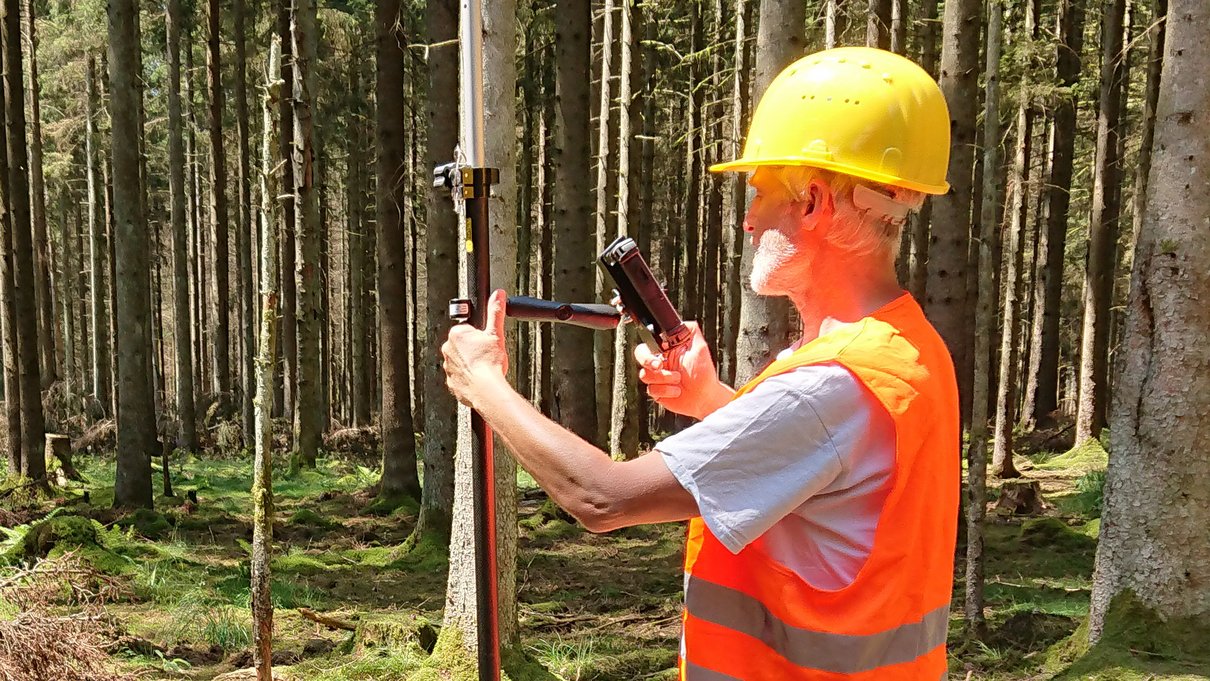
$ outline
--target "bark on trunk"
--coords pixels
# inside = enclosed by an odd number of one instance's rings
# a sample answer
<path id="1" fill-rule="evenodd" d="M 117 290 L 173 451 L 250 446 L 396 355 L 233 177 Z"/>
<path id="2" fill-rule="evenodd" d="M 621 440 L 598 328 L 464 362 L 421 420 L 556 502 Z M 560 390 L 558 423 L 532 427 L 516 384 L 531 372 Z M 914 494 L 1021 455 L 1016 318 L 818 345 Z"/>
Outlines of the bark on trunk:
<path id="1" fill-rule="evenodd" d="M 272 681 L 272 652 L 273 612 L 270 569 L 274 510 L 272 491 L 272 417 L 278 308 L 277 241 L 279 194 L 275 167 L 281 162 L 276 128 L 277 100 L 284 86 L 277 76 L 281 39 L 275 34 L 271 40 L 263 108 L 263 126 L 261 188 L 260 296 L 261 302 L 260 335 L 256 365 L 255 442 L 254 476 L 252 495 L 254 508 L 250 591 L 254 626 L 253 656 L 258 681 Z"/>
<path id="2" fill-rule="evenodd" d="M 1035 298 L 1030 366 L 1027 372 L 1026 404 L 1023 410 L 1030 426 L 1047 426 L 1058 406 L 1060 351 L 1060 312 L 1065 250 L 1073 167 L 1076 126 L 1076 98 L 1070 90 L 1079 80 L 1081 64 L 1079 57 L 1083 46 L 1084 12 L 1083 3 L 1077 0 L 1061 0 L 1057 14 L 1057 32 L 1061 39 L 1056 51 L 1056 77 L 1062 87 L 1067 88 L 1054 107 L 1050 146 L 1050 178 L 1045 207 L 1046 223 L 1038 248 L 1037 265 L 1034 278 Z"/>
<path id="3" fill-rule="evenodd" d="M 600 17 L 600 47 L 601 63 L 598 82 L 597 131 L 595 185 L 595 234 L 596 252 L 600 253 L 609 242 L 609 175 L 612 144 L 610 133 L 612 80 L 613 76 L 612 61 L 614 42 L 613 26 L 614 0 L 605 0 Z M 604 408 L 611 403 L 613 344 L 608 334 L 593 333 L 596 401 L 597 405 L 597 433 L 593 441 L 599 444 L 610 442 L 611 409 Z M 600 268 L 593 268 L 597 300 L 608 300 L 611 290 L 610 284 Z"/>
<path id="4" fill-rule="evenodd" d="M 635 334 L 631 324 L 618 327 L 614 340 L 610 434 L 610 453 L 615 458 L 632 458 L 638 454 L 637 391 L 637 369 L 631 355 Z M 632 45 L 630 0 L 623 0 L 619 10 L 620 28 L 618 154 L 618 191 L 616 207 L 616 234 L 620 236 L 628 233 L 630 194 L 630 167 L 631 125 L 630 118 L 631 96 L 631 55 Z M 607 338 L 608 334 L 597 334 Z"/>
<path id="5" fill-rule="evenodd" d="M 1210 123 L 1210 46 L 1203 31 L 1210 19 L 1210 7 L 1192 0 L 1172 0 L 1169 10 L 1146 212 L 1139 235 L 1126 318 L 1121 370 L 1111 414 L 1112 452 L 1105 490 L 1105 505 L 1092 594 L 1089 634 L 1092 641 L 1099 639 L 1112 598 L 1128 590 L 1164 620 L 1210 615 L 1210 546 L 1205 529 L 1210 525 L 1210 460 L 1204 454 L 1210 442 L 1203 418 L 1210 408 L 1210 309 L 1204 304 L 1210 292 L 1210 242 L 1205 237 L 1205 218 L 1210 212 L 1210 139 L 1203 133 Z"/>
<path id="6" fill-rule="evenodd" d="M 241 244 L 238 255 L 239 281 L 240 326 L 243 340 L 241 358 L 242 427 L 246 446 L 252 446 L 254 410 L 253 400 L 256 388 L 254 383 L 252 358 L 257 355 L 253 315 L 252 230 L 251 182 L 249 136 L 249 114 L 247 96 L 245 17 L 245 0 L 233 0 L 235 63 L 234 83 L 238 165 L 237 187 L 238 203 L 237 243 Z"/>
<path id="7" fill-rule="evenodd" d="M 30 0 L 23 0 L 27 28 L 29 76 L 26 87 L 29 109 L 29 166 L 30 196 L 33 226 L 36 275 L 36 297 L 38 308 L 38 343 L 42 388 L 47 387 L 58 378 L 55 335 L 53 285 L 51 278 L 51 256 L 48 240 L 45 182 L 43 168 L 43 149 L 37 51 L 37 39 L 34 3 Z"/>
<path id="8" fill-rule="evenodd" d="M 320 276 L 321 226 L 316 181 L 316 158 L 314 128 L 317 42 L 315 0 L 295 0 L 292 13 L 293 101 L 294 144 L 292 150 L 295 206 L 297 317 L 296 321 L 298 352 L 297 401 L 294 415 L 295 465 L 310 468 L 315 466 L 322 435 L 323 421 L 321 347 L 322 326 L 327 322 L 321 314 L 322 282 Z"/>
<path id="9" fill-rule="evenodd" d="M 503 0 L 485 9 L 483 16 L 483 71 L 484 149 L 486 163 L 500 170 L 499 190 L 490 207 L 491 281 L 495 284 L 514 281 L 516 264 L 515 217 L 515 98 L 515 3 L 511 0 Z M 470 655 L 476 640 L 476 604 L 470 448 L 469 409 L 459 406 L 459 435 L 455 471 L 454 521 L 452 529 L 449 575 L 446 597 L 445 622 L 441 637 L 459 637 L 465 651 Z M 501 649 L 507 649 L 520 645 L 516 593 L 517 523 L 516 472 L 514 460 L 497 437 L 495 444 L 495 506 L 497 534 L 498 620 Z M 515 355 L 516 335 L 510 328 L 505 342 L 510 355 Z M 460 269 L 465 270 L 469 253 L 464 252 Z"/>
<path id="10" fill-rule="evenodd" d="M 232 387 L 230 361 L 230 344 L 228 254 L 228 217 L 226 156 L 222 120 L 225 98 L 225 90 L 221 78 L 220 42 L 221 10 L 220 0 L 210 0 L 208 22 L 207 79 L 209 102 L 210 175 L 211 183 L 211 214 L 214 286 L 215 296 L 213 325 L 211 329 L 214 366 L 214 389 L 225 411 L 230 405 Z"/>
<path id="11" fill-rule="evenodd" d="M 179 426 L 176 447 L 186 451 L 196 451 L 197 445 L 195 395 L 191 335 L 188 260 L 188 240 L 184 184 L 186 160 L 183 147 L 180 93 L 180 28 L 183 16 L 180 0 L 169 0 L 167 7 L 168 96 L 169 160 L 169 175 L 171 211 L 174 295 L 174 331 L 176 387 L 176 408 Z"/>
<path id="12" fill-rule="evenodd" d="M 744 247 L 741 264 L 742 290 L 740 321 L 736 352 L 736 384 L 746 383 L 766 365 L 773 354 L 787 346 L 797 331 L 790 326 L 790 306 L 787 299 L 760 296 L 752 291 L 749 277 L 752 267 L 753 247 Z M 801 55 L 805 44 L 805 5 L 774 0 L 761 0 L 756 52 L 756 72 L 751 101 L 758 102 L 771 81 L 782 69 Z"/>
<path id="13" fill-rule="evenodd" d="M 1089 226 L 1088 254 L 1085 272 L 1079 374 L 1079 393 L 1075 430 L 1076 443 L 1098 436 L 1104 425 L 1107 405 L 1108 345 L 1118 223 L 1120 212 L 1119 122 L 1121 107 L 1121 88 L 1125 62 L 1122 58 L 1123 28 L 1126 0 L 1105 0 L 1102 7 L 1102 61 L 1091 216 Z"/>
<path id="14" fill-rule="evenodd" d="M 950 193 L 933 199 L 925 311 L 949 348 L 956 369 L 963 416 L 969 415 L 973 356 L 969 350 L 973 343 L 972 330 L 968 314 L 967 266 L 972 198 L 971 174 L 975 136 L 979 42 L 981 14 L 978 0 L 953 0 L 945 3 L 940 71 L 940 85 L 949 106 L 951 121 L 951 152 L 947 176 L 951 184 Z"/>
<path id="15" fill-rule="evenodd" d="M 1028 65 L 1020 83 L 1017 116 L 1016 152 L 1012 169 L 1012 203 L 1009 215 L 1008 241 L 1005 250 L 1003 323 L 997 396 L 993 468 L 997 477 L 1003 479 L 1019 477 L 1013 461 L 1013 431 L 1016 424 L 1019 385 L 1020 331 L 1024 308 L 1021 301 L 1024 284 L 1024 267 L 1025 231 L 1030 221 L 1031 156 L 1033 132 L 1033 114 L 1028 94 L 1031 83 Z M 1037 39 L 1037 4 L 1032 0 L 1025 4 L 1025 39 L 1032 41 Z"/>
<path id="16" fill-rule="evenodd" d="M 41 397 L 38 309 L 35 293 L 35 269 L 27 151 L 25 135 L 26 125 L 22 60 L 20 0 L 4 0 L 4 92 L 7 134 L 6 144 L 9 163 L 9 190 L 8 195 L 14 264 L 16 332 L 19 336 L 18 355 L 20 378 L 22 473 L 33 481 L 46 477 L 44 453 L 44 422 Z"/>
<path id="17" fill-rule="evenodd" d="M 438 362 L 426 360 L 423 365 L 426 401 L 423 462 L 425 479 L 416 533 L 436 536 L 448 543 L 454 498 L 454 455 L 456 439 L 455 422 L 449 417 L 457 410 L 457 403 L 445 385 L 445 375 Z M 434 353 L 448 333 L 451 323 L 447 315 L 441 313 L 458 294 L 458 252 L 460 244 L 458 221 L 447 194 L 434 191 L 426 194 L 427 206 L 425 262 L 427 271 L 426 303 L 428 311 L 425 332 Z M 457 99 L 452 96 L 428 96 L 425 102 L 427 125 L 426 165 L 431 168 L 452 161 L 457 140 Z M 430 44 L 446 43 L 458 37 L 458 3 L 454 0 L 430 0 L 425 7 L 425 33 Z M 428 93 L 454 93 L 458 86 L 458 51 L 451 46 L 432 50 L 428 60 Z"/>
<path id="18" fill-rule="evenodd" d="M 377 208 L 378 290 L 381 311 L 379 317 L 381 344 L 383 401 L 381 418 L 383 457 L 383 469 L 380 498 L 393 504 L 404 498 L 418 500 L 421 494 L 416 465 L 415 442 L 409 395 L 409 382 L 405 245 L 406 227 L 403 205 L 407 187 L 404 173 L 407 154 L 402 116 L 404 50 L 399 25 L 400 0 L 380 0 L 376 6 L 377 54 L 376 82 L 377 112 L 376 140 L 378 149 L 376 202 Z"/>
<path id="19" fill-rule="evenodd" d="M 1000 195 L 996 172 L 984 172 L 980 207 L 979 262 L 977 291 L 972 410 L 969 445 L 967 449 L 966 520 L 965 627 L 968 636 L 978 639 L 985 637 L 987 627 L 984 612 L 984 538 L 983 526 L 986 509 L 986 492 L 988 417 L 991 365 L 991 338 L 998 294 L 993 275 L 998 266 L 993 249 Z M 983 167 L 993 169 L 1001 165 L 1000 134 L 1000 90 L 999 75 L 1003 33 L 1003 6 L 1000 0 L 990 0 L 988 6 L 987 48 L 985 55 L 985 87 L 983 139 L 993 141 L 983 146 Z"/>
<path id="20" fill-rule="evenodd" d="M 552 298 L 568 302 L 588 301 L 594 298 L 593 241 L 583 237 L 590 231 L 590 208 L 589 79 L 584 76 L 590 69 L 589 45 L 591 33 L 589 0 L 559 0 L 556 10 L 559 18 L 555 28 L 556 81 L 554 140 L 551 152 L 553 165 L 553 216 L 554 220 Z M 593 332 L 568 325 L 555 325 L 551 330 L 552 340 L 551 368 L 554 418 L 581 437 L 593 442 L 597 434 L 597 406 L 594 391 L 583 390 L 585 377 L 593 366 Z"/>
<path id="21" fill-rule="evenodd" d="M 282 304 L 281 336 L 284 369 L 283 402 L 284 416 L 293 423 L 298 397 L 298 352 L 296 259 L 296 207 L 294 201 L 285 201 L 281 210 L 282 230 L 280 268 Z M 290 21 L 291 0 L 281 0 L 278 15 L 278 30 L 282 45 L 281 76 L 285 84 L 279 111 L 280 123 L 281 155 L 285 162 L 281 164 L 281 188 L 293 192 L 296 185 L 293 158 L 295 138 L 294 133 L 294 55 Z"/>
<path id="22" fill-rule="evenodd" d="M 124 331 L 117 336 L 117 472 L 115 482 L 115 506 L 152 506 L 150 457 L 155 453 L 155 420 L 147 373 L 150 363 L 148 337 L 150 306 L 148 271 L 148 232 L 140 192 L 138 145 L 138 89 L 137 54 L 140 44 L 134 16 L 137 6 L 134 0 L 111 0 L 108 5 L 110 105 L 113 136 L 113 214 L 115 237 L 115 281 L 116 327 Z"/>

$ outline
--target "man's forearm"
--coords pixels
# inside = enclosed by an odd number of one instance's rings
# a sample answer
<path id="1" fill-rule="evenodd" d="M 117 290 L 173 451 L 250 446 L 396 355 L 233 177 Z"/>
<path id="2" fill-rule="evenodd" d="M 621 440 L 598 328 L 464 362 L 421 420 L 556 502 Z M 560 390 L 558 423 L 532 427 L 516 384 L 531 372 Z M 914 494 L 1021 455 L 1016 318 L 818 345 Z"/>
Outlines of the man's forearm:
<path id="1" fill-rule="evenodd" d="M 476 377 L 477 392 L 476 407 L 492 430 L 502 438 L 518 461 L 550 495 L 555 502 L 583 522 L 589 516 L 609 513 L 602 507 L 610 501 L 603 484 L 608 479 L 615 462 L 605 453 L 543 415 L 511 387 L 503 376 L 495 374 Z"/>

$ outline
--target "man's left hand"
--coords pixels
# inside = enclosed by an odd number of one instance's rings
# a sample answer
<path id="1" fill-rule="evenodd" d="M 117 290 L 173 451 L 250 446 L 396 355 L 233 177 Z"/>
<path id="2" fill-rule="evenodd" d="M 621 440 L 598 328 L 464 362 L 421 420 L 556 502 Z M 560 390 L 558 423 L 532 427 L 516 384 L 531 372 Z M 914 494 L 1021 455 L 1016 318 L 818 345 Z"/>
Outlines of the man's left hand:
<path id="1" fill-rule="evenodd" d="M 474 408 L 478 397 L 477 386 L 482 380 L 507 375 L 508 359 L 505 344 L 504 322 L 507 296 L 504 291 L 498 289 L 488 298 L 484 331 L 469 324 L 459 324 L 451 328 L 446 342 L 442 345 L 443 367 L 447 377 L 447 386 L 460 403 Z"/>

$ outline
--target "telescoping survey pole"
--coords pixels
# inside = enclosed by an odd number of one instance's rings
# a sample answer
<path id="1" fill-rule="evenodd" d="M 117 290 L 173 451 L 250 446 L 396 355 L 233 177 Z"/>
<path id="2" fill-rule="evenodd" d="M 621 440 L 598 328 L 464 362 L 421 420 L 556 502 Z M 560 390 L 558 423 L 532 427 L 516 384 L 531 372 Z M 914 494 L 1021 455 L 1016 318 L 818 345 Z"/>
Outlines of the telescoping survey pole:
<path id="1" fill-rule="evenodd" d="M 484 328 L 487 302 L 490 292 L 489 201 L 492 184 L 498 181 L 498 170 L 487 167 L 484 149 L 483 70 L 482 61 L 482 0 L 461 0 L 460 42 L 460 152 L 455 162 L 435 169 L 435 185 L 449 187 L 460 193 L 464 209 L 467 297 L 451 300 L 450 313 L 453 320 Z M 497 558 L 493 446 L 492 432 L 479 413 L 471 412 L 476 591 L 478 677 L 480 681 L 500 681 L 500 662 L 497 605 Z"/>

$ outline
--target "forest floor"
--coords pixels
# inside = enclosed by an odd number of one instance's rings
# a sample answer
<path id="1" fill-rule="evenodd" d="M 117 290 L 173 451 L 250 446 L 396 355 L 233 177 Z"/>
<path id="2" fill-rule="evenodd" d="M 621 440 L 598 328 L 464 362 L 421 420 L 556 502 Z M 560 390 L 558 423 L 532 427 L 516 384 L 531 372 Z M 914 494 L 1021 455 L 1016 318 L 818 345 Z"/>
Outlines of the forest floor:
<path id="1" fill-rule="evenodd" d="M 249 610 L 250 462 L 245 459 L 188 458 L 174 463 L 176 498 L 158 497 L 155 512 L 121 517 L 111 512 L 113 458 L 88 457 L 79 466 L 89 482 L 58 501 L 57 519 L 80 515 L 94 520 L 95 540 L 41 547 L 67 567 L 40 573 L 18 565 L 0 568 L 0 622 L 16 617 L 81 615 L 105 622 L 104 646 L 116 671 L 146 679 L 210 679 L 251 665 L 251 626 Z M 377 475 L 370 462 L 326 457 L 317 470 L 293 474 L 275 470 L 276 517 L 273 586 L 276 667 L 284 678 L 311 681 L 407 679 L 431 650 L 444 603 L 447 558 L 439 547 L 404 545 L 416 518 L 407 508 L 385 516 L 366 514 Z M 982 643 L 963 642 L 963 566 L 959 562 L 950 630 L 951 679 L 1210 679 L 1210 666 L 1201 654 L 1141 649 L 1137 643 L 1069 665 L 1063 646 L 1087 614 L 1106 454 L 1095 445 L 1058 455 L 1043 452 L 1016 460 L 1026 480 L 1039 483 L 1045 503 L 1025 517 L 996 510 L 993 490 L 986 545 L 988 635 Z M 521 474 L 521 530 L 517 582 L 524 651 L 556 679 L 616 681 L 674 678 L 679 622 L 683 528 L 678 525 L 638 527 L 596 536 L 552 513 L 530 477 Z M 16 507 L 0 512 L 0 527 L 17 526 L 0 545 L 1 559 L 50 506 Z M 356 631 L 329 628 L 304 617 L 301 608 L 344 622 Z M 196 505 L 184 497 L 192 489 Z"/>

